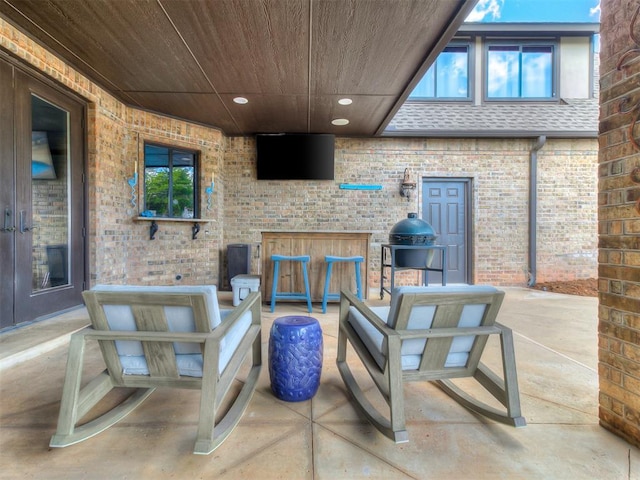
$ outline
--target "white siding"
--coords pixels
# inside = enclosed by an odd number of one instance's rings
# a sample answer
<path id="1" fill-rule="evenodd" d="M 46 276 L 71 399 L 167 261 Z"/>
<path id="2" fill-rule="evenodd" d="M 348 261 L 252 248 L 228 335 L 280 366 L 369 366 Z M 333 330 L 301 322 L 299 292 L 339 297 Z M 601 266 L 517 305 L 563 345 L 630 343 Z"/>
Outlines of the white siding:
<path id="1" fill-rule="evenodd" d="M 562 37 L 560 43 L 560 98 L 589 98 L 591 93 L 590 84 L 592 79 L 590 66 L 592 59 L 590 52 L 591 45 L 589 38 L 573 37 Z"/>

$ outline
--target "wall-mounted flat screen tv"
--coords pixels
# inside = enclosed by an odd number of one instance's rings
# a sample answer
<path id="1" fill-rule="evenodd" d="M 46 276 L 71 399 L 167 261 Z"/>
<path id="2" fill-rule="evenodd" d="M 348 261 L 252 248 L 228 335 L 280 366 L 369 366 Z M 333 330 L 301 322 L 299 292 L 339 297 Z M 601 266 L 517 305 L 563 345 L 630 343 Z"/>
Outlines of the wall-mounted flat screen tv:
<path id="1" fill-rule="evenodd" d="M 258 134 L 256 138 L 257 150 L 257 180 L 334 180 L 334 160 L 335 136 L 331 134 Z"/>

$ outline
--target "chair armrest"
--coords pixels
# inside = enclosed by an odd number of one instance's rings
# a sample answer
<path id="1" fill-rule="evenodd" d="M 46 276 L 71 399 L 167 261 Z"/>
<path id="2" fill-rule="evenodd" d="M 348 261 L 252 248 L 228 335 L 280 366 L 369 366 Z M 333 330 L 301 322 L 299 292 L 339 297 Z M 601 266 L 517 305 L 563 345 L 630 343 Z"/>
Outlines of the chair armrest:
<path id="1" fill-rule="evenodd" d="M 512 331 L 512 329 L 501 323 L 495 321 L 494 326 L 500 329 L 502 333 L 503 332 L 506 332 L 511 333 Z"/>
<path id="2" fill-rule="evenodd" d="M 206 343 L 209 339 L 220 342 L 227 333 L 241 320 L 243 315 L 250 310 L 252 316 L 251 325 L 255 325 L 260 326 L 261 319 L 260 312 L 260 292 L 252 292 L 242 303 L 226 316 L 225 321 L 223 322 L 211 332 L 161 332 L 133 330 L 96 330 L 91 325 L 73 334 L 73 335 L 86 337 L 84 339 L 119 341 L 144 341 L 165 342 Z"/>
<path id="3" fill-rule="evenodd" d="M 260 325 L 261 321 L 261 292 L 251 292 L 243 301 L 228 314 L 224 318 L 220 325 L 213 331 L 216 336 L 224 337 L 243 316 L 246 312 L 251 311 L 252 318 L 251 325 Z"/>
<path id="4" fill-rule="evenodd" d="M 476 335 L 488 335 L 499 334 L 503 332 L 503 330 L 495 325 L 490 326 L 464 327 L 429 329 L 422 329 L 402 330 L 398 332 L 403 340 L 415 338 L 437 338 L 452 337 Z"/>
<path id="5" fill-rule="evenodd" d="M 362 301 L 358 299 L 356 295 L 348 291 L 342 290 L 341 293 L 341 301 L 340 308 L 347 308 L 352 305 L 356 310 L 362 314 L 364 318 L 376 328 L 383 336 L 399 335 L 397 331 L 389 327 L 386 322 L 382 319 Z M 340 318 L 347 318 L 343 317 L 341 313 Z"/>
<path id="6" fill-rule="evenodd" d="M 75 336 L 83 336 L 87 339 L 96 340 L 116 340 L 121 341 L 125 340 L 136 341 L 173 342 L 205 343 L 207 339 L 213 337 L 213 332 L 208 333 L 192 332 L 164 332 L 142 331 L 108 331 L 96 330 L 90 326 L 84 329 L 74 333 Z"/>

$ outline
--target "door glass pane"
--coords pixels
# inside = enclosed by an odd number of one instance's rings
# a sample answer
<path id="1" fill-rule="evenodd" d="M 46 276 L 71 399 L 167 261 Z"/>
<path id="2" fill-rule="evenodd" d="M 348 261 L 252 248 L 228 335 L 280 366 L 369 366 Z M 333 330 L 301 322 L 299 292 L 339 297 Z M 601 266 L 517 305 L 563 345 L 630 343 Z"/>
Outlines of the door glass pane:
<path id="1" fill-rule="evenodd" d="M 41 98 L 31 95 L 32 128 L 32 166 L 31 170 L 32 212 L 31 218 L 27 218 L 26 211 L 20 228 L 31 234 L 32 242 L 32 288 L 34 292 L 50 288 L 67 285 L 71 282 L 69 275 L 69 241 L 70 235 L 69 184 L 69 113 Z"/>

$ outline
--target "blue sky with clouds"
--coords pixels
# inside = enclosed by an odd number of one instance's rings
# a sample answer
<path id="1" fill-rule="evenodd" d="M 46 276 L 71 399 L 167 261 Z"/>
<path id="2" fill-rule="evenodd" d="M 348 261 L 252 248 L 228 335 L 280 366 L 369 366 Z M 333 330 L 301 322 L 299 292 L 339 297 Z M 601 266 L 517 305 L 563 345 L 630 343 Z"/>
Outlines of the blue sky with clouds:
<path id="1" fill-rule="evenodd" d="M 465 22 L 500 23 L 600 23 L 600 0 L 479 0 L 471 14 L 466 18 Z M 432 66 L 411 94 L 412 98 L 433 98 L 438 96 L 450 98 L 466 98 L 468 94 L 466 70 L 467 54 L 460 55 L 450 52 L 438 57 L 439 74 Z M 504 94 L 503 90 L 512 88 L 507 81 L 508 75 L 499 73 L 509 59 L 494 57 L 494 62 L 502 62 L 502 64 L 494 63 L 490 68 L 496 86 L 492 89 L 498 99 Z M 551 88 L 550 79 L 547 83 L 537 80 L 527 87 L 531 97 L 547 97 Z M 549 57 L 542 54 L 538 56 L 530 55 L 528 61 L 543 61 Z M 600 47 L 599 35 L 594 35 L 593 50 L 597 53 Z M 536 68 L 538 72 L 551 67 L 549 63 Z M 459 79 L 460 83 L 452 83 L 446 76 Z M 442 76 L 436 82 L 436 74 Z"/>
<path id="2" fill-rule="evenodd" d="M 568 23 L 572 22 L 587 23 L 600 21 L 600 0 L 480 0 L 475 8 L 466 20 L 468 22 L 559 22 Z"/>

